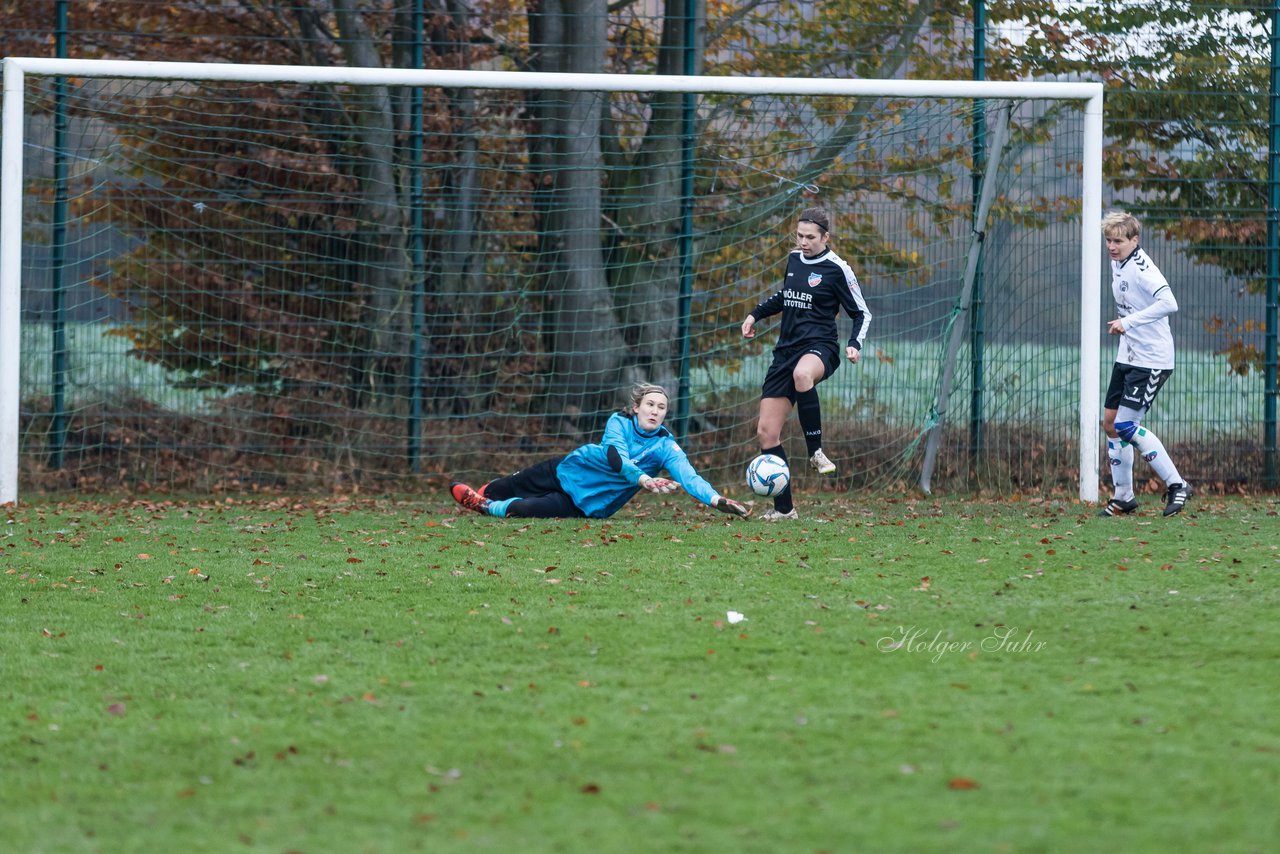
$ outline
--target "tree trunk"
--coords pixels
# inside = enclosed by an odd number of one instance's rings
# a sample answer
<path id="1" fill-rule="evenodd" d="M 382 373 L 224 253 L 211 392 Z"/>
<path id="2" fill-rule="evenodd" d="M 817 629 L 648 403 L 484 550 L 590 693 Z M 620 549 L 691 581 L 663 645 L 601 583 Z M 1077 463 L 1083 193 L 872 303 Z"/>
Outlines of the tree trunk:
<path id="1" fill-rule="evenodd" d="M 554 352 L 548 391 L 552 406 L 571 418 L 581 415 L 593 422 L 615 403 L 625 349 L 607 282 L 602 244 L 602 161 L 600 139 L 602 111 L 607 107 L 606 96 L 596 92 L 565 91 L 534 94 L 530 99 L 531 112 L 536 118 L 536 139 L 531 145 L 531 165 L 537 186 L 543 266 L 549 305 L 544 331 Z M 608 5 L 602 0 L 535 0 L 528 12 L 535 70 L 587 73 L 599 73 L 604 69 Z"/>
<path id="2" fill-rule="evenodd" d="M 389 411 L 407 394 L 394 378 L 403 375 L 402 365 L 408 352 L 409 295 L 406 289 L 409 262 L 405 242 L 405 212 L 398 197 L 395 164 L 395 127 L 392 100 L 387 86 L 353 87 L 351 117 L 360 155 L 356 171 L 363 190 L 360 212 L 360 228 L 354 237 L 360 247 L 352 267 L 358 277 L 355 291 L 363 296 L 364 321 L 368 330 L 366 364 L 361 376 L 360 396 L 369 393 L 380 410 Z M 334 11 L 345 56 L 352 67 L 379 67 L 381 63 L 370 32 L 354 0 L 335 0 Z"/>
<path id="3" fill-rule="evenodd" d="M 671 333 L 677 328 L 681 270 L 678 243 L 682 220 L 682 176 L 684 93 L 654 93 L 650 99 L 650 117 L 643 140 L 617 194 L 618 209 L 613 216 L 621 232 L 612 269 L 615 297 L 628 344 L 633 348 L 637 378 L 665 385 L 671 394 L 677 394 L 679 343 Z M 698 5 L 698 0 L 671 0 L 666 6 L 656 72 L 665 75 L 685 74 L 686 29 Z M 701 31 L 694 68 L 701 68 Z"/>
<path id="4" fill-rule="evenodd" d="M 477 100 L 471 88 L 448 89 L 450 145 L 453 163 L 446 171 L 440 197 L 444 204 L 437 244 L 439 248 L 430 289 L 436 298 L 430 321 L 432 338 L 442 341 L 485 341 L 477 325 L 486 319 L 476 316 L 474 295 L 484 288 L 483 266 L 476 262 L 480 202 L 480 149 L 477 137 Z M 475 375 L 457 371 L 458 356 L 464 354 L 446 345 L 449 356 L 434 377 L 434 393 L 439 411 L 462 414 L 471 412 L 492 389 Z M 467 5 L 459 0 L 443 0 L 442 7 L 449 19 L 449 25 L 440 25 L 430 41 L 441 56 L 459 52 L 456 63 L 461 68 L 471 67 L 470 52 L 463 36 L 467 21 Z M 466 346 L 465 356 L 479 355 L 478 348 Z"/>

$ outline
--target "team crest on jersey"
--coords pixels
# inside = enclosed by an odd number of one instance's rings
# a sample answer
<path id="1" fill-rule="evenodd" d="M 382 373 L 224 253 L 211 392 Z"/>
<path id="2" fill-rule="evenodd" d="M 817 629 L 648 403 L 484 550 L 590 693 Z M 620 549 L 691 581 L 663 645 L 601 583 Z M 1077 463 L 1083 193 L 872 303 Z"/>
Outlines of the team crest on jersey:
<path id="1" fill-rule="evenodd" d="M 817 287 L 822 281 L 822 275 L 819 273 L 809 273 L 807 283 L 809 287 Z"/>

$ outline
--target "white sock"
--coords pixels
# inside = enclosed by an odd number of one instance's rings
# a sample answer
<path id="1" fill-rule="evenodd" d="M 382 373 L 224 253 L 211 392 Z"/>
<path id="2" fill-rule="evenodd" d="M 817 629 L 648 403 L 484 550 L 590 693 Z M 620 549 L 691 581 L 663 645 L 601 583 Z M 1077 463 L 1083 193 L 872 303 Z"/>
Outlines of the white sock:
<path id="1" fill-rule="evenodd" d="M 1158 477 L 1168 486 L 1184 482 L 1176 467 L 1168 456 L 1167 452 L 1160 439 L 1145 427 L 1139 427 L 1131 443 L 1138 448 L 1144 458 L 1152 467 Z"/>
<path id="2" fill-rule="evenodd" d="M 1107 450 L 1109 461 L 1111 465 L 1111 475 L 1113 487 L 1113 497 L 1117 500 L 1125 501 L 1132 500 L 1134 496 L 1133 483 L 1133 473 L 1134 451 L 1133 446 L 1124 440 L 1107 438 Z"/>

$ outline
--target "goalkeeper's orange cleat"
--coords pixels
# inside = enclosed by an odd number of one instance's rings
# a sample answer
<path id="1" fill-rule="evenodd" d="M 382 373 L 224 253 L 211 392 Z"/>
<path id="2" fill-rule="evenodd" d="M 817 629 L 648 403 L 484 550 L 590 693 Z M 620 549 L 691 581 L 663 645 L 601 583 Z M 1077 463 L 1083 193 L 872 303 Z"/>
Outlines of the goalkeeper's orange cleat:
<path id="1" fill-rule="evenodd" d="M 490 502 L 479 493 L 468 485 L 460 482 L 452 482 L 450 489 L 453 498 L 461 506 L 471 511 L 483 514 L 487 514 Z"/>

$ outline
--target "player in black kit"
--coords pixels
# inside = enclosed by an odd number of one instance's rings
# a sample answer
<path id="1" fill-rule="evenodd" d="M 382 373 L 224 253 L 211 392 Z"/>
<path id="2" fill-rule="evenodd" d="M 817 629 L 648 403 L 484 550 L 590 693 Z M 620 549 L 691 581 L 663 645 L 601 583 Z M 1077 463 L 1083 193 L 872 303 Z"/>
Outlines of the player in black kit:
<path id="1" fill-rule="evenodd" d="M 780 332 L 773 361 L 763 382 L 756 437 L 763 452 L 786 458 L 780 434 L 793 406 L 797 409 L 811 464 L 820 474 L 834 475 L 836 468 L 822 450 L 821 410 L 816 385 L 839 368 L 839 345 L 836 318 L 841 307 L 852 320 L 852 333 L 845 348 L 845 357 L 856 365 L 871 318 L 856 277 L 849 265 L 828 246 L 830 239 L 830 214 L 823 208 L 809 208 L 800 213 L 795 234 L 797 248 L 790 253 L 782 287 L 752 310 L 742 324 L 742 336 L 753 339 L 757 322 L 781 312 Z M 774 497 L 774 509 L 758 517 L 764 521 L 797 519 L 790 486 Z"/>

